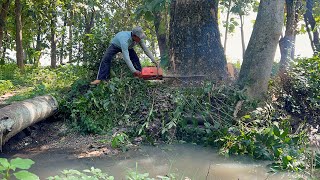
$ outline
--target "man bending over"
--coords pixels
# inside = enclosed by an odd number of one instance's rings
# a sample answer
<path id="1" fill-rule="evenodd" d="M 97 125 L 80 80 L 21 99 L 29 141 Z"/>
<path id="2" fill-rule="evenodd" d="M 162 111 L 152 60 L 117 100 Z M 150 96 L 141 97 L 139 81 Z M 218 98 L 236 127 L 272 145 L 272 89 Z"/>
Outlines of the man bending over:
<path id="1" fill-rule="evenodd" d="M 116 34 L 114 38 L 112 39 L 111 44 L 106 51 L 101 61 L 96 80 L 93 81 L 89 84 L 95 85 L 99 84 L 103 80 L 109 79 L 110 73 L 111 62 L 113 58 L 117 53 L 122 52 L 123 58 L 128 66 L 135 77 L 140 77 L 142 68 L 139 58 L 133 48 L 138 43 L 145 53 L 158 68 L 158 65 L 149 49 L 146 46 L 142 39 L 145 39 L 146 37 L 141 27 L 136 27 L 131 31 L 122 31 Z"/>

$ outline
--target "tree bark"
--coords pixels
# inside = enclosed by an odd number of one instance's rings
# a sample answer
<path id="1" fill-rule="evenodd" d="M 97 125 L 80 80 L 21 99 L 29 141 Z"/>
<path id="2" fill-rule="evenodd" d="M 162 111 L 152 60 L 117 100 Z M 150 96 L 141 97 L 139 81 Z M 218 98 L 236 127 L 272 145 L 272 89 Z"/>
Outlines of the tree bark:
<path id="1" fill-rule="evenodd" d="M 73 10 L 73 6 L 71 5 L 70 13 L 69 22 L 69 39 L 68 46 L 69 56 L 68 54 L 69 58 L 69 63 L 71 63 L 73 58 L 73 52 L 72 54 L 73 44 L 73 32 L 72 34 L 73 27 L 72 29 L 73 23 L 74 14 Z"/>
<path id="2" fill-rule="evenodd" d="M 40 63 L 41 51 L 41 45 L 42 47 L 41 42 L 41 24 L 39 21 L 37 33 L 36 44 L 36 51 L 37 53 L 35 57 L 34 58 L 34 65 L 35 67 L 39 67 Z"/>
<path id="3" fill-rule="evenodd" d="M 63 28 L 62 35 L 61 46 L 59 58 L 60 60 L 60 65 L 64 64 L 63 63 L 63 60 L 65 56 L 64 54 L 65 50 L 65 37 L 67 22 L 67 13 L 65 13 Z"/>
<path id="4" fill-rule="evenodd" d="M 238 83 L 241 89 L 244 89 L 249 97 L 253 99 L 258 99 L 262 100 L 268 88 L 268 82 L 270 77 L 274 59 L 277 46 L 281 33 L 284 20 L 284 0 L 261 0 L 260 2 L 259 9 L 256 20 L 250 40 L 247 49 L 245 53 L 243 64 L 242 64 L 239 76 Z"/>
<path id="5" fill-rule="evenodd" d="M 24 64 L 23 53 L 22 36 L 22 28 L 21 13 L 22 9 L 20 0 L 15 0 L 15 13 L 16 31 L 16 54 L 17 64 L 21 72 L 22 71 L 23 73 L 24 69 Z"/>
<path id="6" fill-rule="evenodd" d="M 0 54 L 1 56 L 0 61 L 0 65 L 4 65 L 5 63 L 6 56 L 7 44 L 9 40 L 8 33 L 6 29 L 4 32 L 5 37 L 4 35 L 3 42 L 4 42 L 2 48 L 3 46 L 2 54 Z"/>
<path id="7" fill-rule="evenodd" d="M 240 21 L 241 36 L 242 51 L 242 58 L 244 58 L 244 55 L 246 50 L 244 36 L 244 15 L 239 15 Z"/>
<path id="8" fill-rule="evenodd" d="M 287 12 L 286 21 L 286 28 L 285 35 L 284 37 L 280 39 L 279 44 L 281 55 L 280 64 L 279 75 L 283 75 L 290 63 L 294 58 L 295 44 L 296 30 L 298 22 L 298 17 L 299 11 L 301 7 L 301 0 L 286 0 L 286 8 Z"/>
<path id="9" fill-rule="evenodd" d="M 4 35 L 4 30 L 6 26 L 6 21 L 8 13 L 10 2 L 10 0 L 5 0 L 7 1 L 4 1 L 1 7 L 0 14 L 0 51 L 1 53 L 2 44 L 4 43 L 2 43 Z"/>
<path id="10" fill-rule="evenodd" d="M 56 68 L 57 64 L 57 55 L 56 38 L 56 25 L 57 17 L 56 13 L 57 13 L 55 9 L 55 4 L 52 10 L 51 23 L 50 28 L 51 26 L 51 35 L 50 39 L 51 43 L 51 68 Z"/>
<path id="11" fill-rule="evenodd" d="M 198 0 L 199 1 L 185 0 L 173 0 L 171 3 L 170 36 L 170 59 L 169 72 L 180 75 L 195 75 L 204 74 L 212 80 L 220 81 L 227 78 L 226 65 L 226 60 L 220 38 L 220 34 L 217 21 L 217 9 L 218 11 L 217 1 Z"/>
<path id="12" fill-rule="evenodd" d="M 92 29 L 94 25 L 94 21 L 95 15 L 96 12 L 94 8 L 93 8 L 89 14 L 89 12 L 85 12 L 84 16 L 85 24 L 85 34 L 90 34 Z M 88 65 L 89 63 L 89 53 L 88 55 L 89 37 L 87 36 L 85 36 L 83 43 L 83 49 L 82 55 L 83 53 L 83 59 L 84 65 Z"/>
<path id="13" fill-rule="evenodd" d="M 51 116 L 58 108 L 58 104 L 55 98 L 49 95 L 41 96 L 31 99 L 20 102 L 17 102 L 10 105 L 4 107 L 0 109 L 0 147 L 6 143 L 9 139 L 27 127 L 32 125 Z"/>

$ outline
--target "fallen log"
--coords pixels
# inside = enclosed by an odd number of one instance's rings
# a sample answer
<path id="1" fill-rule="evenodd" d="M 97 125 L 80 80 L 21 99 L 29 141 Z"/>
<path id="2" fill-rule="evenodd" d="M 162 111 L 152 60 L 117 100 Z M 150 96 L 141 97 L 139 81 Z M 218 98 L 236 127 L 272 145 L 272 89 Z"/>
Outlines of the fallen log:
<path id="1" fill-rule="evenodd" d="M 56 112 L 58 108 L 58 104 L 56 100 L 53 96 L 49 95 L 40 96 L 20 102 L 16 102 L 10 105 L 4 107 L 0 109 L 0 150 L 3 145 L 12 137 L 27 127 L 32 125 L 51 116 Z"/>

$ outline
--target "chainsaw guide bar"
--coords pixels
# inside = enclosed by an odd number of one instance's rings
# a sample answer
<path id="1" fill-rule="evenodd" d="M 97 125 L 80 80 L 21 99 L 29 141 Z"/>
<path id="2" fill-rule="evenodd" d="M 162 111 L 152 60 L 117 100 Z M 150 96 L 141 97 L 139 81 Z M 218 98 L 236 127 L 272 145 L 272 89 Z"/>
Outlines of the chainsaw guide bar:
<path id="1" fill-rule="evenodd" d="M 163 71 L 162 68 L 152 67 L 143 67 L 141 73 L 141 78 L 145 80 L 162 80 L 164 78 L 174 78 L 178 79 L 187 78 L 200 78 L 207 77 L 204 75 L 196 75 L 180 76 L 176 75 L 166 76 L 163 75 Z"/>

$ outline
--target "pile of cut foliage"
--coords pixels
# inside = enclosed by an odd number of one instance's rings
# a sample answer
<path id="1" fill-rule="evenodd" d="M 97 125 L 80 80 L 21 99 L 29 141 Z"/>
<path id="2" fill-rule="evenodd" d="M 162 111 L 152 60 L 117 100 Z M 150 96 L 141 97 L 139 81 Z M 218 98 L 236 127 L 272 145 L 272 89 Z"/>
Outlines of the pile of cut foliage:
<path id="1" fill-rule="evenodd" d="M 264 105 L 259 105 L 246 99 L 242 92 L 235 87 L 225 86 L 218 86 L 212 82 L 207 82 L 197 87 L 174 87 L 166 83 L 159 83 L 141 80 L 132 77 L 123 61 L 113 61 L 113 67 L 112 78 L 108 83 L 97 86 L 89 86 L 90 80 L 94 79 L 95 71 L 87 72 L 84 66 L 66 66 L 53 70 L 45 68 L 33 69 L 24 75 L 19 75 L 15 68 L 6 73 L 2 70 L 1 79 L 7 79 L 1 84 L 7 84 L 5 89 L 11 91 L 8 87 L 19 90 L 19 86 L 32 85 L 27 93 L 19 97 L 26 98 L 52 92 L 59 92 L 56 97 L 59 101 L 60 107 L 59 118 L 66 119 L 72 127 L 82 133 L 109 133 L 116 127 L 121 129 L 131 138 L 139 136 L 146 142 L 153 144 L 157 142 L 171 142 L 177 140 L 219 147 L 223 155 L 249 155 L 257 159 L 273 160 L 273 169 L 289 169 L 293 170 L 312 169 L 316 164 L 317 156 L 308 150 L 309 143 L 307 127 L 318 124 L 320 108 L 319 93 L 320 78 L 319 58 L 298 60 L 289 72 L 286 81 L 271 80 L 271 92 L 276 98 L 268 100 Z M 96 67 L 87 67 L 92 70 Z M 314 162 L 309 161 L 314 158 Z M 63 92 L 63 96 L 59 95 Z"/>
<path id="2" fill-rule="evenodd" d="M 319 98 L 318 88 L 319 82 L 319 68 L 313 69 L 319 61 L 318 57 L 303 61 L 299 61 L 289 73 L 291 87 L 287 89 L 284 82 L 273 81 L 273 87 L 284 87 L 277 90 L 277 100 L 269 101 L 257 108 L 257 104 L 247 100 L 241 91 L 234 87 L 224 86 L 217 87 L 214 83 L 208 82 L 200 87 L 173 87 L 166 84 L 162 84 L 135 79 L 125 71 L 126 67 L 120 63 L 115 66 L 114 76 L 108 83 L 93 87 L 88 86 L 88 80 L 79 80 L 74 83 L 69 93 L 62 100 L 61 115 L 82 133 L 108 133 L 115 127 L 121 127 L 131 138 L 140 136 L 147 142 L 153 143 L 158 142 L 170 142 L 174 140 L 179 140 L 215 146 L 219 147 L 222 154 L 229 155 L 246 154 L 258 159 L 273 160 L 273 169 L 287 169 L 296 170 L 314 168 L 313 164 L 318 164 L 309 161 L 311 153 L 308 149 L 309 142 L 307 129 L 308 125 L 303 117 L 318 118 Z M 297 122 L 298 118 L 298 127 L 292 122 Z"/>

